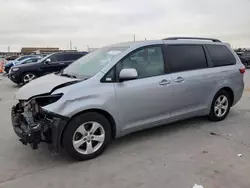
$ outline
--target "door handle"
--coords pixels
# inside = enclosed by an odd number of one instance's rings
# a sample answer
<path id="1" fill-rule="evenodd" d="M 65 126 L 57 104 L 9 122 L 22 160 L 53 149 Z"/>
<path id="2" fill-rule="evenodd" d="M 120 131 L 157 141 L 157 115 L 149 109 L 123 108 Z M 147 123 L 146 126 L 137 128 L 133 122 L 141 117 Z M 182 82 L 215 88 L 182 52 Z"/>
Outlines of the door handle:
<path id="1" fill-rule="evenodd" d="M 64 65 L 66 63 L 59 63 L 60 65 Z"/>
<path id="2" fill-rule="evenodd" d="M 184 82 L 184 78 L 180 77 L 176 77 L 178 78 L 174 80 L 176 83 L 180 83 Z"/>
<path id="3" fill-rule="evenodd" d="M 167 85 L 171 83 L 171 81 L 164 79 L 158 84 L 163 85 Z"/>

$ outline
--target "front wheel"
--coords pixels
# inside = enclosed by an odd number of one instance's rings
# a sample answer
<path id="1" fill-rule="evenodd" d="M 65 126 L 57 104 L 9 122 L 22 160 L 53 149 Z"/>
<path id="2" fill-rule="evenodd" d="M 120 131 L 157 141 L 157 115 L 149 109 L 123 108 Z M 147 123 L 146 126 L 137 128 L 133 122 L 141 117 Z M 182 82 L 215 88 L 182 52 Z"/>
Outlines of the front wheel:
<path id="1" fill-rule="evenodd" d="M 227 91 L 221 90 L 223 91 L 219 91 L 215 96 L 212 103 L 210 112 L 209 116 L 208 116 L 211 121 L 220 121 L 226 118 L 230 110 L 231 104 L 232 104 L 232 100 L 230 95 Z"/>
<path id="2" fill-rule="evenodd" d="M 67 126 L 63 135 L 63 144 L 69 156 L 77 160 L 86 160 L 94 158 L 100 155 L 105 149 L 111 140 L 111 130 L 110 125 L 107 119 L 103 115 L 93 112 L 82 114 L 75 117 L 71 120 Z"/>
<path id="3" fill-rule="evenodd" d="M 22 83 L 25 84 L 26 84 L 35 79 L 36 79 L 37 75 L 36 77 L 36 74 L 32 73 L 25 73 L 22 77 Z"/>

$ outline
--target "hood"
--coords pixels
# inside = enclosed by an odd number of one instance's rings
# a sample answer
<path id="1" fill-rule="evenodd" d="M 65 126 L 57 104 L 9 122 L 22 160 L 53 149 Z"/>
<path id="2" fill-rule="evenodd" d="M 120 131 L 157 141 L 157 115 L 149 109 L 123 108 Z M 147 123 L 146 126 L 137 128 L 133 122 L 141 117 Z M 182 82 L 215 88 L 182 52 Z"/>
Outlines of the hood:
<path id="1" fill-rule="evenodd" d="M 36 79 L 27 84 L 20 88 L 18 92 L 17 91 L 16 96 L 15 98 L 19 100 L 27 100 L 33 97 L 34 96 L 50 93 L 54 88 L 67 83 L 76 82 L 80 80 L 78 79 L 64 77 L 56 75 L 54 73 Z"/>

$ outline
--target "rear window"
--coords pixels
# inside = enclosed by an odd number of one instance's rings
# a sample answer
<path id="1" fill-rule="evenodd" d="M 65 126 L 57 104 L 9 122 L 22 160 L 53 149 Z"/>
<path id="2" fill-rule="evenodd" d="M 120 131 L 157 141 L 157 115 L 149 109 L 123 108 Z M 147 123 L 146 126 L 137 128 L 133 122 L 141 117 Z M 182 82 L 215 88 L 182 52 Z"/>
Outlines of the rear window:
<path id="1" fill-rule="evenodd" d="M 204 51 L 202 46 L 200 45 L 167 45 L 165 49 L 166 55 L 167 58 L 171 66 L 171 72 L 176 72 L 192 70 L 205 68 L 207 67 L 207 63 Z"/>
<path id="2" fill-rule="evenodd" d="M 207 47 L 207 48 L 211 58 L 214 66 L 216 67 L 219 66 L 223 66 L 236 64 L 236 60 L 232 53 L 230 51 L 226 46 L 220 45 L 214 45 L 210 44 L 205 46 Z"/>

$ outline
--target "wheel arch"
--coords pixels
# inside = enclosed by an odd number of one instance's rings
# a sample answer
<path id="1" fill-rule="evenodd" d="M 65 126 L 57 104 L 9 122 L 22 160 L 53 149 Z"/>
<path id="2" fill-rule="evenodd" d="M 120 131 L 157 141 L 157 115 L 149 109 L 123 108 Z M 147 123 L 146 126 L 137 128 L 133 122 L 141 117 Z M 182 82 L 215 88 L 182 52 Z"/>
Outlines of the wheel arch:
<path id="1" fill-rule="evenodd" d="M 85 110 L 82 111 L 77 113 L 70 118 L 65 127 L 64 127 L 60 136 L 60 142 L 61 146 L 63 146 L 62 139 L 67 126 L 68 126 L 68 125 L 73 118 L 81 114 L 92 112 L 98 113 L 104 116 L 109 122 L 111 126 L 111 129 L 112 139 L 115 139 L 116 137 L 116 133 L 117 129 L 115 120 L 112 115 L 108 112 L 104 110 L 95 108 L 91 109 Z"/>
<path id="2" fill-rule="evenodd" d="M 23 80 L 25 75 L 31 73 L 29 74 L 33 74 L 37 77 L 36 78 L 38 77 L 36 72 L 34 71 L 25 71 L 21 73 L 20 76 L 20 82 L 24 84 L 24 81 Z"/>
<path id="3" fill-rule="evenodd" d="M 26 70 L 22 72 L 22 76 L 23 76 L 28 73 L 32 73 L 36 75 L 37 77 L 38 75 L 37 71 L 33 70 L 29 70 L 31 71 L 27 70 L 26 72 Z"/>
<path id="4" fill-rule="evenodd" d="M 216 94 L 221 91 L 225 91 L 229 93 L 230 96 L 232 101 L 231 102 L 231 107 L 234 102 L 234 94 L 233 90 L 229 87 L 224 87 L 220 89 Z"/>

